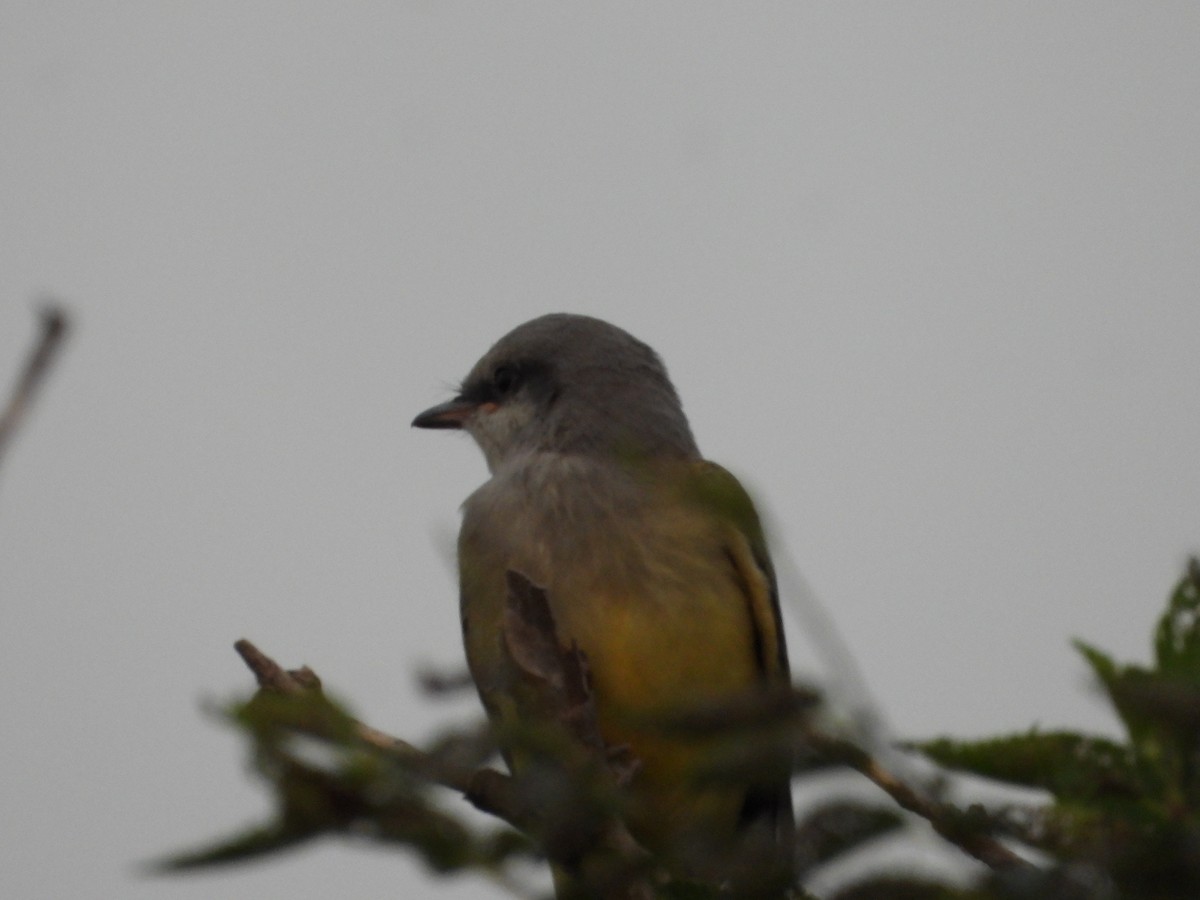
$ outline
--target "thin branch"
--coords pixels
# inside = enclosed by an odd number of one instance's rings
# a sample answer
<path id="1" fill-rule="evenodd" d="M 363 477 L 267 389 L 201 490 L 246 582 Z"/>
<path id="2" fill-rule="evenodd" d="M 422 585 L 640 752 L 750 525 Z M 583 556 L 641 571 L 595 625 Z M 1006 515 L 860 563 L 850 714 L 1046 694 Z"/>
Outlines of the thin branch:
<path id="1" fill-rule="evenodd" d="M 68 331 L 68 320 L 64 311 L 53 305 L 47 305 L 40 311 L 41 333 L 32 349 L 6 408 L 0 415 L 0 456 L 1 460 L 20 423 L 30 407 L 38 389 L 44 380 Z"/>
<path id="2" fill-rule="evenodd" d="M 536 840 L 551 860 L 579 877 L 589 890 L 612 900 L 646 900 L 655 896 L 653 860 L 616 816 L 601 813 L 584 797 L 548 806 L 540 792 L 530 792 L 528 780 L 505 775 L 491 768 L 464 765 L 439 752 L 427 753 L 400 739 L 356 721 L 351 725 L 357 740 L 388 755 L 431 782 L 461 793 L 477 808 L 498 818 Z M 522 678 L 544 726 L 563 729 L 569 737 L 566 749 L 576 749 L 563 764 L 592 790 L 616 789 L 630 777 L 629 762 L 621 754 L 608 752 L 597 726 L 586 659 L 578 647 L 560 648 L 545 592 L 517 573 L 510 572 L 502 645 L 514 672 Z M 286 670 L 247 640 L 239 640 L 234 647 L 258 681 L 261 690 L 293 695 L 321 693 L 321 681 L 311 669 Z"/>
<path id="3" fill-rule="evenodd" d="M 851 740 L 828 734 L 813 725 L 812 711 L 820 698 L 809 688 L 794 686 L 692 711 L 668 723 L 671 728 L 700 735 L 738 732 L 759 737 L 745 742 L 747 752 L 741 759 L 721 758 L 721 771 L 761 770 L 777 764 L 781 746 L 795 768 L 801 759 L 805 767 L 814 760 L 843 765 L 864 775 L 902 808 L 928 821 L 942 838 L 996 871 L 1035 867 L 987 832 L 986 814 L 940 802 L 905 781 L 877 757 Z M 774 735 L 764 730 L 775 724 L 781 729 Z"/>
<path id="4" fill-rule="evenodd" d="M 999 840 L 979 828 L 970 812 L 932 799 L 909 785 L 884 766 L 878 759 L 852 743 L 806 729 L 805 740 L 827 758 L 839 761 L 862 774 L 886 793 L 901 807 L 926 820 L 940 836 L 967 854 L 996 871 L 1035 870 L 1035 866 L 1007 847 Z"/>
<path id="5" fill-rule="evenodd" d="M 493 769 L 476 769 L 460 765 L 424 752 L 406 741 L 357 721 L 353 724 L 356 737 L 363 743 L 387 754 L 437 784 L 464 794 L 480 810 L 496 816 L 519 828 L 517 810 L 510 808 L 511 778 Z M 241 639 L 233 647 L 247 666 L 254 673 L 260 689 L 293 696 L 322 691 L 319 677 L 307 666 L 294 670 L 286 670 L 248 640 Z"/>

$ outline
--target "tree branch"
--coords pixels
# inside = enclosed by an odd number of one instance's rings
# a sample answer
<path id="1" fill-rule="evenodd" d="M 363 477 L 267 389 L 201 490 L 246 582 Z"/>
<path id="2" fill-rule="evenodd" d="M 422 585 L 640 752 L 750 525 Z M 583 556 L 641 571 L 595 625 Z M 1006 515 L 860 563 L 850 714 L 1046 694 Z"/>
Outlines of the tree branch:
<path id="1" fill-rule="evenodd" d="M 0 460 L 2 460 L 8 445 L 17 431 L 19 424 L 30 407 L 38 389 L 44 380 L 68 331 L 68 321 L 64 311 L 54 305 L 47 305 L 40 311 L 41 333 L 32 349 L 7 405 L 0 415 Z"/>
<path id="2" fill-rule="evenodd" d="M 464 764 L 451 753 L 424 750 L 358 721 L 352 723 L 354 739 L 391 757 L 423 779 L 463 794 L 470 803 L 538 841 L 548 858 L 580 881 L 591 895 L 628 900 L 655 897 L 664 875 L 616 816 L 595 799 L 616 796 L 636 771 L 636 762 L 606 746 L 598 729 L 586 656 L 576 647 L 562 648 L 545 593 L 516 572 L 508 572 L 508 598 L 499 643 L 515 678 L 520 680 L 523 700 L 536 741 L 527 748 L 535 762 L 515 777 L 490 768 Z M 795 766 L 798 754 L 850 767 L 868 778 L 904 809 L 928 821 L 941 837 L 995 871 L 1036 869 L 991 834 L 986 816 L 937 801 L 899 778 L 868 752 L 847 740 L 827 735 L 813 726 L 810 711 L 819 700 L 811 691 L 794 688 L 778 694 L 695 712 L 668 727 L 724 732 L 775 728 L 776 739 L 765 738 L 741 765 L 762 765 L 775 759 L 782 750 Z M 234 646 L 256 677 L 261 690 L 289 695 L 321 693 L 321 681 L 309 667 L 287 671 L 244 639 Z M 547 803 L 546 783 L 562 786 Z"/>
<path id="3" fill-rule="evenodd" d="M 521 830 L 528 826 L 524 812 L 516 801 L 511 777 L 490 768 L 475 769 L 424 751 L 403 740 L 360 722 L 354 721 L 355 737 L 364 744 L 382 752 L 432 782 L 463 794 L 477 808 L 500 819 Z M 235 642 L 234 648 L 248 668 L 254 673 L 260 690 L 294 696 L 322 692 L 320 679 L 308 666 L 293 670 L 286 670 L 247 639 Z"/>
<path id="4" fill-rule="evenodd" d="M 999 840 L 981 828 L 981 817 L 927 796 L 899 778 L 868 753 L 853 743 L 806 729 L 805 740 L 826 758 L 839 761 L 862 774 L 891 797 L 899 806 L 926 820 L 942 838 L 995 871 L 1035 870 L 1035 866 L 1007 847 Z"/>
<path id="5" fill-rule="evenodd" d="M 628 757 L 608 751 L 598 730 L 586 657 L 577 647 L 561 648 L 545 592 L 517 573 L 510 571 L 501 645 L 515 673 L 526 684 L 547 738 L 565 728 L 567 751 L 559 769 L 536 768 L 527 776 L 510 776 L 488 767 L 477 768 L 456 762 L 448 753 L 422 751 L 407 742 L 358 721 L 352 721 L 353 738 L 391 758 L 424 779 L 463 794 L 470 803 L 538 841 L 547 857 L 586 886 L 588 894 L 616 900 L 648 900 L 658 895 L 651 880 L 657 876 L 650 854 L 633 838 L 619 818 L 602 810 L 595 797 L 615 794 L 632 772 Z M 258 682 L 260 691 L 296 696 L 322 694 L 321 681 L 309 667 L 287 671 L 248 640 L 239 640 L 234 647 Z M 555 803 L 545 803 L 545 779 L 561 775 L 564 788 Z M 294 726 L 316 737 L 331 737 L 322 733 L 319 721 Z"/>

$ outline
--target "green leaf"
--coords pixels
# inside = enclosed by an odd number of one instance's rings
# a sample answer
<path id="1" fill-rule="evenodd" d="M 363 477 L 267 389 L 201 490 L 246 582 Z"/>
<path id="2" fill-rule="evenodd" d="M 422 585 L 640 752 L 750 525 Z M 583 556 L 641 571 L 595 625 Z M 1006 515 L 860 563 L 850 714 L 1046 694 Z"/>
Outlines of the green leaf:
<path id="1" fill-rule="evenodd" d="M 1139 782 L 1130 750 L 1125 746 L 1105 739 L 1068 732 L 1032 732 L 971 742 L 939 739 L 912 745 L 940 764 L 990 778 L 1049 791 L 1060 800 L 1073 800 L 1137 796 Z"/>
<path id="2" fill-rule="evenodd" d="M 1139 666 L 1119 666 L 1103 652 L 1079 640 L 1074 643 L 1095 671 L 1129 735 L 1144 790 L 1148 797 L 1173 807 L 1184 804 L 1192 807 L 1200 803 L 1200 758 L 1197 747 L 1197 736 L 1200 732 L 1200 562 L 1192 558 L 1185 574 L 1176 586 L 1157 625 L 1154 638 L 1156 666 L 1152 671 Z"/>
<path id="3" fill-rule="evenodd" d="M 1196 681 L 1139 670 L 1131 670 L 1113 686 L 1112 692 L 1129 721 L 1137 723 L 1139 733 L 1145 735 L 1136 745 L 1137 757 L 1147 793 L 1171 806 L 1183 804 L 1196 808 L 1200 803 L 1200 760 L 1198 756 L 1197 737 L 1200 732 L 1200 685 Z"/>
<path id="4" fill-rule="evenodd" d="M 1181 741 L 1183 750 L 1195 747 L 1197 734 L 1200 730 L 1200 684 L 1188 679 L 1182 679 L 1130 667 L 1113 685 L 1112 693 L 1130 717 L 1134 718 L 1142 727 L 1151 729 L 1163 736 L 1170 735 Z"/>
<path id="5" fill-rule="evenodd" d="M 1074 647 L 1084 656 L 1101 682 L 1106 685 L 1119 674 L 1120 668 L 1107 654 L 1081 640 L 1077 639 L 1072 642 Z"/>
<path id="6" fill-rule="evenodd" d="M 200 850 L 180 854 L 151 865 L 152 870 L 160 872 L 180 872 L 249 861 L 291 848 L 313 837 L 315 833 L 303 833 L 289 830 L 274 824 L 252 829 L 242 834 Z"/>
<path id="7" fill-rule="evenodd" d="M 1093 646 L 1077 639 L 1072 643 L 1092 667 L 1135 747 L 1150 759 L 1158 754 L 1154 746 L 1158 739 L 1153 727 L 1136 703 L 1131 703 L 1126 688 L 1133 681 L 1149 674 L 1144 668 L 1117 665 L 1109 656 Z"/>
<path id="8" fill-rule="evenodd" d="M 321 737 L 342 744 L 351 744 L 355 737 L 355 721 L 351 715 L 322 692 L 307 692 L 299 694 L 287 694 L 265 691 L 259 691 L 244 703 L 234 706 L 230 712 L 235 723 L 260 741 L 275 742 L 288 735 L 299 732 Z"/>
<path id="9" fill-rule="evenodd" d="M 1200 682 L 1200 562 L 1193 558 L 1189 563 L 1188 570 L 1175 589 L 1165 611 L 1158 624 L 1155 637 L 1156 658 L 1159 671 L 1179 678 Z"/>

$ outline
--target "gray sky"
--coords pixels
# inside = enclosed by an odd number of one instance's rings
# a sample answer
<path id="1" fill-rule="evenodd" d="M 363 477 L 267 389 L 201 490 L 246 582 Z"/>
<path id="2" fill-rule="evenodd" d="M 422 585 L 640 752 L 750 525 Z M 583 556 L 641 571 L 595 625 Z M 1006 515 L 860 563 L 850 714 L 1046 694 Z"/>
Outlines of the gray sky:
<path id="1" fill-rule="evenodd" d="M 78 324 L 61 366 L 0 474 L 0 839 L 4 896 L 118 898 L 397 896 L 426 877 L 408 857 L 332 842 L 274 863 L 194 879 L 144 879 L 135 864 L 258 819 L 267 804 L 244 773 L 244 748 L 198 709 L 250 685 L 229 644 L 248 636 L 288 665 L 310 664 L 372 724 L 418 738 L 473 711 L 419 697 L 413 668 L 461 661 L 448 548 L 460 502 L 486 473 L 470 442 L 408 429 L 503 331 L 547 310 L 587 312 L 618 323 L 657 348 L 670 367 L 704 452 L 745 478 L 779 526 L 774 552 L 792 557 L 827 604 L 898 734 L 980 736 L 1039 725 L 1115 730 L 1067 642 L 1078 635 L 1129 659 L 1146 659 L 1150 625 L 1188 553 L 1200 549 L 1200 416 L 1196 413 L 1200 286 L 1200 10 L 1196 4 L 702 4 L 206 3 L 3 3 L 0 16 L 0 378 L 11 379 L 32 332 L 31 300 L 45 291 L 67 300 Z M 426 896 L 499 897 L 477 879 L 428 886 Z M 797 668 L 812 672 L 814 654 L 792 628 Z"/>

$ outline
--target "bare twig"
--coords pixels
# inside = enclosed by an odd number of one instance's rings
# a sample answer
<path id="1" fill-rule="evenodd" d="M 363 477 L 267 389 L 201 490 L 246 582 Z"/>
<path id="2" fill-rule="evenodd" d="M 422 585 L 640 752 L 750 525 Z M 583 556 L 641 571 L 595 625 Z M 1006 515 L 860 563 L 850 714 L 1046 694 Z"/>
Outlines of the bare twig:
<path id="1" fill-rule="evenodd" d="M 0 456 L 1 460 L 21 421 L 31 405 L 36 393 L 46 376 L 68 330 L 68 322 L 65 312 L 56 306 L 49 305 L 40 310 L 41 333 L 31 352 L 5 409 L 0 415 Z"/>

